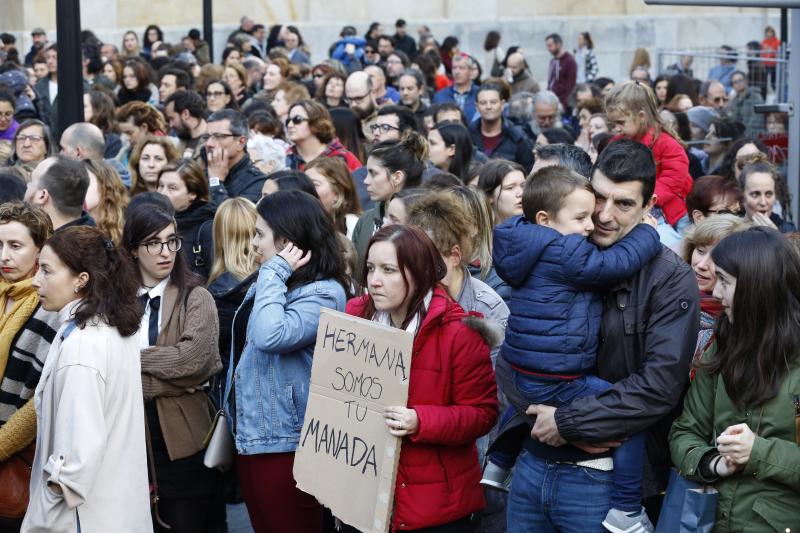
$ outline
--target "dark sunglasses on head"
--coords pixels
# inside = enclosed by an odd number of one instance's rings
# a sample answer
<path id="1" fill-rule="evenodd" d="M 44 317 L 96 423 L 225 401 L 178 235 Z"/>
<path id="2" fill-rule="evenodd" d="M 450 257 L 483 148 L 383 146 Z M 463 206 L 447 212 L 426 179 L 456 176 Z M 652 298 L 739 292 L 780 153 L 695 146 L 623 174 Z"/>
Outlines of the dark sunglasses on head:
<path id="1" fill-rule="evenodd" d="M 285 124 L 287 127 L 291 123 L 295 125 L 299 125 L 303 123 L 304 122 L 310 120 L 306 117 L 303 117 L 298 115 L 294 115 L 296 116 L 289 117 L 285 120 Z"/>

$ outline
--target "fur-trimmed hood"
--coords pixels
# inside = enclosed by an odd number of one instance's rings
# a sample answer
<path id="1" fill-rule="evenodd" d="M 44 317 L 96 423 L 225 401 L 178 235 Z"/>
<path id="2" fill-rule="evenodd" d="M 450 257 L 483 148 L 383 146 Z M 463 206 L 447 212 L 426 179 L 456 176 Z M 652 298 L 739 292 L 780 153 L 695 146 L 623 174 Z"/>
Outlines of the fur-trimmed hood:
<path id="1" fill-rule="evenodd" d="M 475 331 L 482 337 L 490 349 L 497 347 L 502 343 L 503 335 L 499 325 L 485 319 L 478 313 L 472 313 L 461 320 L 466 326 Z"/>

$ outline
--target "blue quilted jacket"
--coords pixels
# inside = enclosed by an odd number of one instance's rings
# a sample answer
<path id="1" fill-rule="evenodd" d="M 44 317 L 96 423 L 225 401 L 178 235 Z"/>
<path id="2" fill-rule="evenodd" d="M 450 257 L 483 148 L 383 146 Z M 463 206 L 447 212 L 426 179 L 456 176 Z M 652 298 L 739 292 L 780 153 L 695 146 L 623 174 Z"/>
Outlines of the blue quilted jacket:
<path id="1" fill-rule="evenodd" d="M 516 216 L 495 227 L 493 257 L 497 273 L 512 289 L 509 305 L 510 313 L 501 355 L 511 364 L 525 370 L 544 374 L 571 375 L 587 373 L 595 367 L 602 313 L 602 295 L 598 292 L 634 275 L 661 251 L 658 233 L 650 226 L 641 223 L 616 244 L 603 251 L 580 235 L 563 235 L 548 227 L 532 223 L 524 217 Z"/>

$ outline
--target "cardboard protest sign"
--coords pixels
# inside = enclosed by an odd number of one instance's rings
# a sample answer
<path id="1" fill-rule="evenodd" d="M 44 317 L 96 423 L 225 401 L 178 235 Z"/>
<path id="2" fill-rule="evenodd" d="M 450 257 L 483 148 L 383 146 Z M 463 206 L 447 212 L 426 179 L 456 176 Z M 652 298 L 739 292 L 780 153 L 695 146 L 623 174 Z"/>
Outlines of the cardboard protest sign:
<path id="1" fill-rule="evenodd" d="M 308 402 L 299 444 L 295 456 L 293 472 L 298 488 L 314 496 L 344 522 L 366 533 L 384 533 L 389 530 L 401 441 L 389 433 L 382 412 L 386 406 L 407 405 L 413 334 L 324 308 L 321 313 L 314 354 Z"/>

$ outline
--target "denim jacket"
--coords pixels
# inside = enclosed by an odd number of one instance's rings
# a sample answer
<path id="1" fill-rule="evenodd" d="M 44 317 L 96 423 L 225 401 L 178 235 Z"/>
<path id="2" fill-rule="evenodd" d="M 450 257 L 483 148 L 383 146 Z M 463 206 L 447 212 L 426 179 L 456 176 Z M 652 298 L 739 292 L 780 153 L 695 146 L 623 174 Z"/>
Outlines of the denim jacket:
<path id="1" fill-rule="evenodd" d="M 245 339 L 238 363 L 229 365 L 225 393 L 225 409 L 238 453 L 244 455 L 267 453 L 293 452 L 298 444 L 308 397 L 313 353 L 321 308 L 325 307 L 344 312 L 346 300 L 344 288 L 334 280 L 319 280 L 287 291 L 286 283 L 293 271 L 282 257 L 276 256 L 261 266 L 256 283 L 251 286 L 238 310 L 237 315 L 247 306 L 252 305 L 252 310 L 247 322 Z M 236 336 L 240 334 L 235 316 L 232 347 L 238 346 Z M 236 361 L 236 353 L 231 353 L 231 361 Z"/>

